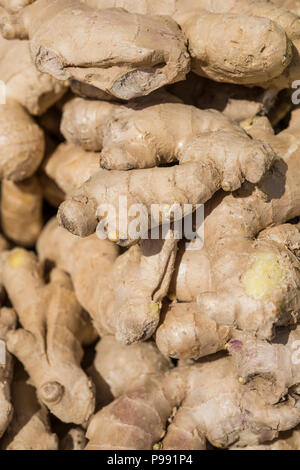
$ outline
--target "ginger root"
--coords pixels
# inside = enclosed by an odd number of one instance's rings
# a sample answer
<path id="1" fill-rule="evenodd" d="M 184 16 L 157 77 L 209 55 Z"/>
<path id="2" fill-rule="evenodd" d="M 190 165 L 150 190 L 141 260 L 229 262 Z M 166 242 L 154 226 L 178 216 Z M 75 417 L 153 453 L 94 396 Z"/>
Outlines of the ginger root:
<path id="1" fill-rule="evenodd" d="M 99 156 L 93 152 L 86 152 L 80 148 L 69 143 L 62 143 L 47 157 L 43 163 L 43 170 L 45 173 L 57 186 L 65 195 L 70 195 L 99 170 Z"/>
<path id="2" fill-rule="evenodd" d="M 41 115 L 61 98 L 67 90 L 67 83 L 56 79 L 47 74 L 39 72 L 34 65 L 31 58 L 28 41 L 14 40 L 10 41 L 0 38 L 0 79 L 4 82 L 6 99 L 15 101 L 27 109 L 30 114 L 37 115 Z"/>
<path id="3" fill-rule="evenodd" d="M 44 155 L 45 144 L 43 132 L 35 122 L 19 104 L 13 101 L 2 105 L 0 109 L 0 135 L 2 136 L 0 147 L 0 179 L 8 179 L 17 182 L 21 181 L 32 176 L 40 164 Z"/>
<path id="4" fill-rule="evenodd" d="M 6 350 L 6 342 L 8 332 L 16 328 L 16 315 L 13 310 L 5 307 L 0 308 L 0 351 L 1 355 L 0 359 L 0 438 L 4 434 L 13 416 L 13 408 L 11 402 L 10 386 L 13 376 L 13 358 Z"/>
<path id="5" fill-rule="evenodd" d="M 283 75 L 283 87 L 288 87 L 287 80 L 291 74 L 296 78 L 299 67 L 297 53 L 293 51 L 291 41 L 296 46 L 296 40 L 299 36 L 299 22 L 296 15 L 267 1 L 262 0 L 228 0 L 224 2 L 220 0 L 215 1 L 207 0 L 167 0 L 163 2 L 150 0 L 135 2 L 128 0 L 81 0 L 85 3 L 95 8 L 121 7 L 135 13 L 170 15 L 179 23 L 188 41 L 188 47 L 192 60 L 192 70 L 200 75 L 217 81 L 249 85 L 256 85 L 264 83 Z M 289 66 L 293 57 L 293 63 Z"/>
<path id="6" fill-rule="evenodd" d="M 101 166 L 105 168 L 97 172 L 60 206 L 58 216 L 60 223 L 74 234 L 80 236 L 87 236 L 95 231 L 98 220 L 96 213 L 99 204 L 112 204 L 119 214 L 120 197 L 126 196 L 128 209 L 134 204 L 144 204 L 150 218 L 150 206 L 154 203 L 164 206 L 163 216 L 168 218 L 175 202 L 183 208 L 184 204 L 196 205 L 207 201 L 222 187 L 226 192 L 239 188 L 245 179 L 254 183 L 258 183 L 272 163 L 275 155 L 271 148 L 258 140 L 252 140 L 235 124 L 221 114 L 213 110 L 205 111 L 179 103 L 164 103 L 151 105 L 137 109 L 129 109 L 122 107 L 114 114 L 114 119 L 104 121 L 107 123 L 101 156 Z M 122 236 L 118 223 L 110 230 L 124 247 L 137 241 L 128 234 Z M 152 216 L 152 226 L 161 224 L 160 216 Z M 169 164 L 177 161 L 181 164 L 168 167 L 155 167 L 160 164 Z M 119 171 L 128 169 L 132 171 Z"/>
<path id="7" fill-rule="evenodd" d="M 94 396 L 93 385 L 80 367 L 83 352 L 81 346 L 90 327 L 89 322 L 68 285 L 53 281 L 46 285 L 43 279 L 42 268 L 34 254 L 21 249 L 15 249 L 5 254 L 3 262 L 3 283 L 18 314 L 22 328 L 8 334 L 7 347 L 23 364 L 37 390 L 38 399 L 48 407 L 50 411 L 63 421 L 78 424 L 86 423 L 94 409 Z M 26 297 L 19 294 L 24 290 L 26 285 Z"/>
<path id="8" fill-rule="evenodd" d="M 175 21 L 167 17 L 136 15 L 120 9 L 95 10 L 75 0 L 50 0 L 36 0 L 33 4 L 24 8 L 14 15 L 2 15 L 1 24 L 3 36 L 8 39 L 19 38 L 29 38 L 32 60 L 41 72 L 45 72 L 60 80 L 73 79 L 95 86 L 124 100 L 148 94 L 163 85 L 183 79 L 189 70 L 190 60 L 186 48 L 184 36 Z M 67 29 L 80 33 L 75 36 L 64 34 Z M 90 34 L 90 24 L 93 24 L 93 34 Z M 55 35 L 51 29 L 55 24 Z M 115 54 L 118 46 L 119 53 Z"/>
<path id="9" fill-rule="evenodd" d="M 86 311 L 90 314 L 94 325 L 99 334 L 115 334 L 115 321 L 113 313 L 113 299 L 112 272 L 115 261 L 119 254 L 119 250 L 116 245 L 106 240 L 101 240 L 95 235 L 82 239 L 71 234 L 66 230 L 58 226 L 55 218 L 49 221 L 44 228 L 40 236 L 37 244 L 37 248 L 40 260 L 44 263 L 51 262 L 61 269 L 69 273 L 72 279 L 73 284 L 77 299 Z"/>
<path id="10" fill-rule="evenodd" d="M 143 342 L 127 346 L 121 344 L 112 336 L 104 336 L 100 341 L 96 347 L 96 355 L 93 365 L 94 375 L 98 374 L 109 386 L 112 395 L 116 398 L 131 390 L 140 386 L 146 382 L 152 375 L 163 373 L 172 368 L 172 363 L 160 353 L 153 342 Z M 101 387 L 99 387 L 99 395 L 101 395 Z"/>
<path id="11" fill-rule="evenodd" d="M 254 390 L 245 389 L 237 378 L 234 363 L 230 357 L 216 357 L 212 360 L 185 367 L 178 367 L 162 375 L 152 377 L 142 386 L 123 395 L 101 410 L 92 418 L 87 431 L 88 444 L 86 448 L 92 450 L 151 449 L 159 443 L 164 450 L 197 450 L 206 449 L 206 439 L 215 447 L 226 448 L 236 442 L 240 447 L 262 443 L 276 438 L 279 431 L 285 431 L 294 428 L 300 421 L 300 411 L 295 405 L 295 400 L 289 395 L 286 401 L 279 404 L 271 405 Z M 171 422 L 167 428 L 167 419 Z"/>
<path id="12" fill-rule="evenodd" d="M 7 180 L 3 180 L 1 190 L 1 218 L 3 231 L 8 238 L 20 246 L 30 247 L 35 244 L 42 229 L 43 224 L 42 213 L 42 205 L 43 197 L 42 188 L 36 176 L 34 176 L 29 179 L 23 181 L 19 183 Z"/>

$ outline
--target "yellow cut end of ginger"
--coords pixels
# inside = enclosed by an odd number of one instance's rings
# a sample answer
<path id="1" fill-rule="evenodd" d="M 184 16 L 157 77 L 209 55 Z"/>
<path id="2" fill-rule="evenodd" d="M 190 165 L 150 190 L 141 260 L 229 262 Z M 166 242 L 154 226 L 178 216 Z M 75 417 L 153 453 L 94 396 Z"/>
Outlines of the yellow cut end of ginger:
<path id="1" fill-rule="evenodd" d="M 159 309 L 159 305 L 157 303 L 153 302 L 149 305 L 149 314 L 152 316 L 156 316 L 158 313 Z"/>
<path id="2" fill-rule="evenodd" d="M 9 265 L 13 268 L 17 268 L 21 266 L 25 263 L 25 261 L 27 258 L 27 253 L 22 251 L 17 251 L 11 255 L 8 261 Z"/>
<path id="3" fill-rule="evenodd" d="M 257 300 L 266 299 L 270 297 L 274 288 L 279 287 L 283 280 L 284 274 L 281 264 L 277 256 L 269 252 L 261 252 L 255 254 L 250 268 L 245 272 L 243 279 L 243 283 L 245 287 L 247 295 Z"/>
<path id="4" fill-rule="evenodd" d="M 245 385 L 247 381 L 245 378 L 240 376 L 238 379 L 239 383 L 243 385 Z"/>
<path id="5" fill-rule="evenodd" d="M 232 187 L 230 183 L 225 181 L 223 181 L 221 185 L 223 190 L 227 192 L 231 191 Z"/>
<path id="6" fill-rule="evenodd" d="M 153 445 L 153 450 L 161 450 L 163 446 L 162 447 L 162 443 L 157 443 Z"/>
<path id="7" fill-rule="evenodd" d="M 224 447 L 220 444 L 216 442 L 211 442 L 212 445 L 217 448 L 221 448 Z"/>

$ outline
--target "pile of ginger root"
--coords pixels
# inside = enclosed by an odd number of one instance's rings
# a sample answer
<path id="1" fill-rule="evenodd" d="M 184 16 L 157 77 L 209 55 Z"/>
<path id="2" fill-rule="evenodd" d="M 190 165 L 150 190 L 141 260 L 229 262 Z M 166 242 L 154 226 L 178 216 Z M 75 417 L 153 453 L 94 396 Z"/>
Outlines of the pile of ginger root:
<path id="1" fill-rule="evenodd" d="M 0 450 L 300 450 L 300 108 L 295 99 L 295 84 L 300 75 L 300 6 L 296 0 L 39 0 L 0 0 L 0 132 Z M 145 218 L 125 233 L 119 216 L 104 222 L 103 205 L 131 222 L 130 206 L 139 207 Z M 194 237 L 177 229 L 189 220 Z M 152 213 L 153 204 L 163 209 Z"/>

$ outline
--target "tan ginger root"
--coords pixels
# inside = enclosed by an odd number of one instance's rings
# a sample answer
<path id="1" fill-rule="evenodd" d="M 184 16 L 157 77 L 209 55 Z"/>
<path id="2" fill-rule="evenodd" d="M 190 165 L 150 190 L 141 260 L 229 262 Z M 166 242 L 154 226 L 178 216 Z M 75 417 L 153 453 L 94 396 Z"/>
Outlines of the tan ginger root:
<path id="1" fill-rule="evenodd" d="M 270 147 L 259 141 L 249 139 L 239 126 L 216 111 L 205 111 L 178 103 L 162 103 L 136 110 L 121 107 L 112 120 L 107 121 L 101 156 L 101 166 L 114 171 L 101 170 L 97 173 L 61 205 L 58 215 L 61 224 L 73 233 L 80 236 L 87 236 L 95 231 L 98 220 L 96 214 L 97 207 L 101 204 L 110 203 L 119 213 L 120 196 L 126 196 L 128 208 L 137 203 L 143 204 L 150 215 L 150 208 L 153 203 L 164 205 L 163 216 L 169 217 L 174 203 L 195 205 L 206 202 L 219 188 L 229 191 L 237 189 L 245 179 L 254 183 L 258 182 L 273 162 L 274 153 Z M 110 229 L 124 246 L 132 243 L 132 237 L 124 238 L 117 226 Z M 155 165 L 171 163 L 177 161 L 181 164 L 170 167 L 155 167 Z M 153 218 L 153 226 L 161 223 L 160 216 Z M 118 171 L 135 168 L 131 172 Z"/>
<path id="2" fill-rule="evenodd" d="M 77 301 L 73 292 L 69 289 L 68 282 L 64 284 L 53 281 L 46 285 L 43 279 L 41 266 L 34 254 L 21 249 L 14 249 L 6 255 L 2 261 L 3 265 L 3 282 L 10 299 L 18 314 L 22 328 L 8 334 L 7 347 L 23 364 L 37 390 L 38 399 L 50 409 L 61 421 L 82 424 L 88 420 L 94 409 L 94 396 L 93 385 L 80 367 L 83 351 L 81 346 L 88 334 L 90 326 L 87 318 Z M 27 296 L 20 295 L 25 291 Z"/>
<path id="3" fill-rule="evenodd" d="M 299 158 L 298 143 L 299 112 L 295 111 L 290 127 L 276 136 L 262 127 L 256 130 L 260 137 L 264 135 L 284 159 L 278 161 L 256 189 L 247 184 L 240 190 L 232 195 L 218 197 L 206 206 L 207 213 L 204 226 L 205 234 L 204 248 L 198 251 L 192 250 L 180 251 L 177 260 L 177 265 L 171 285 L 169 295 L 181 302 L 198 302 L 188 307 L 180 304 L 173 306 L 167 314 L 157 333 L 157 342 L 163 353 L 175 357 L 200 357 L 208 338 L 204 335 L 196 335 L 198 322 L 206 315 L 220 326 L 235 327 L 251 332 L 262 338 L 271 339 L 276 326 L 288 325 L 297 322 L 299 307 L 299 261 L 296 256 L 299 252 L 300 235 L 298 226 L 283 223 L 299 215 L 298 177 Z M 185 315 L 185 309 L 192 309 L 192 315 Z M 214 344 L 222 349 L 217 336 Z M 176 329 L 176 342 L 173 336 Z"/>
<path id="4" fill-rule="evenodd" d="M 278 439 L 269 443 L 262 444 L 255 446 L 249 446 L 242 448 L 242 449 L 236 446 L 232 446 L 229 450 L 258 450 L 263 451 L 267 450 L 271 451 L 278 450 L 300 450 L 300 432 L 299 428 L 295 428 L 295 429 L 291 431 L 281 432 Z"/>
<path id="5" fill-rule="evenodd" d="M 171 362 L 160 353 L 153 342 L 143 342 L 127 346 L 121 344 L 112 336 L 103 336 L 96 347 L 96 354 L 93 365 L 94 374 L 100 376 L 109 386 L 112 395 L 116 398 L 132 389 L 139 387 L 147 381 L 150 376 L 157 374 L 163 373 L 172 367 Z M 98 394 L 101 395 L 101 387 Z M 97 380 L 95 382 L 97 387 Z"/>
<path id="6" fill-rule="evenodd" d="M 13 360 L 11 355 L 6 350 L 6 346 L 5 342 L 9 331 L 15 329 L 17 320 L 15 312 L 11 309 L 4 307 L 0 308 L 0 354 L 1 352 L 0 361 L 0 438 L 4 434 L 12 418 L 13 412 L 13 408 L 11 402 L 10 385 L 12 381 L 13 371 Z"/>
<path id="7" fill-rule="evenodd" d="M 42 213 L 43 192 L 40 183 L 36 176 L 27 180 L 17 183 L 7 180 L 2 180 L 1 193 L 1 221 L 3 231 L 8 238 L 18 244 L 26 247 L 34 245 L 42 229 L 43 224 Z"/>
<path id="8" fill-rule="evenodd" d="M 70 195 L 93 175 L 99 171 L 99 155 L 92 152 L 86 152 L 82 149 L 69 143 L 61 143 L 45 160 L 42 166 L 45 173 L 57 186 L 65 195 Z"/>
<path id="9" fill-rule="evenodd" d="M 300 362 L 299 358 L 300 332 L 300 327 L 293 330 L 283 329 L 278 331 L 273 343 L 256 339 L 251 335 L 236 331 L 233 335 L 233 339 L 228 342 L 227 349 L 232 356 L 235 364 L 239 381 L 243 384 L 246 389 L 255 390 L 264 397 L 267 402 L 271 404 L 276 404 L 283 400 L 288 393 L 295 399 L 299 408 L 300 390 Z"/>
<path id="10" fill-rule="evenodd" d="M 169 306 L 162 313 L 162 322 L 155 334 L 155 338 L 158 348 L 165 356 L 170 357 L 184 359 L 198 359 L 215 353 L 224 349 L 232 334 L 231 328 L 225 325 L 220 325 L 214 320 L 198 309 L 196 303 L 175 303 Z"/>
<path id="11" fill-rule="evenodd" d="M 163 299 L 167 294 L 173 273 L 175 264 L 178 241 L 170 230 L 165 240 L 143 240 L 139 245 L 135 245 L 116 259 L 112 275 L 112 284 L 114 288 L 114 302 L 113 306 L 114 312 L 116 335 L 117 339 L 123 343 L 129 344 L 150 338 L 158 326 Z"/>
<path id="12" fill-rule="evenodd" d="M 163 85 L 183 79 L 189 70 L 190 60 L 186 49 L 184 37 L 175 21 L 167 17 L 136 15 L 121 9 L 108 9 L 100 11 L 91 8 L 75 0 L 37 0 L 14 15 L 3 14 L 1 19 L 3 36 L 9 39 L 16 38 L 29 38 L 32 58 L 38 69 L 51 75 L 60 80 L 73 79 L 95 86 L 122 99 L 128 99 L 147 94 Z M 65 34 L 67 29 L 71 32 L 77 31 L 77 35 Z M 51 31 L 54 26 L 55 34 Z M 91 35 L 91 23 L 93 26 Z"/>
<path id="13" fill-rule="evenodd" d="M 85 3 L 97 8 L 121 7 L 133 12 L 145 14 L 160 14 L 172 16 L 180 25 L 188 40 L 188 46 L 192 61 L 192 70 L 197 74 L 208 77 L 216 81 L 253 85 L 270 81 L 281 75 L 280 83 L 272 83 L 279 87 L 289 87 L 292 81 L 296 79 L 299 74 L 298 45 L 300 28 L 298 17 L 292 13 L 263 0 L 228 0 L 224 2 L 220 0 L 167 0 L 163 2 L 150 0 L 135 2 L 131 0 L 81 0 Z M 293 56 L 292 65 L 288 66 Z M 292 48 L 291 41 L 293 41 L 294 48 Z"/>
<path id="14" fill-rule="evenodd" d="M 300 410 L 295 407 L 295 401 L 290 395 L 284 403 L 271 405 L 257 391 L 247 389 L 237 380 L 235 368 L 232 359 L 227 357 L 212 360 L 186 367 L 178 367 L 162 376 L 153 377 L 144 385 L 120 397 L 96 414 L 91 421 L 87 433 L 89 450 L 145 449 L 160 448 L 167 449 L 196 450 L 205 449 L 206 438 L 215 447 L 226 448 L 236 442 L 239 446 L 256 445 L 278 437 L 278 432 L 294 428 L 300 421 Z M 166 432 L 166 425 L 168 418 L 171 422 Z"/>
<path id="15" fill-rule="evenodd" d="M 28 376 L 19 363 L 15 366 L 14 375 L 14 379 L 12 383 L 11 390 L 12 399 L 14 410 L 13 418 L 4 436 L 1 441 L 1 450 L 57 450 L 58 446 L 57 437 L 51 433 L 46 409 L 38 403 L 34 387 L 28 383 Z"/>
<path id="16" fill-rule="evenodd" d="M 1 138 L 0 151 L 0 180 L 5 178 L 16 182 L 21 181 L 32 176 L 40 164 L 44 154 L 45 145 L 43 132 L 23 108 L 17 103 L 12 101 L 2 105 L 0 109 L 0 134 Z"/>
<path id="17" fill-rule="evenodd" d="M 114 295 L 112 283 L 112 272 L 115 261 L 119 253 L 118 247 L 114 244 L 106 240 L 100 240 L 96 235 L 83 239 L 81 239 L 71 234 L 66 230 L 58 226 L 55 218 L 49 221 L 45 226 L 39 238 L 37 245 L 40 260 L 45 263 L 50 261 L 71 275 L 72 280 L 77 299 L 83 307 L 90 315 L 97 331 L 101 334 L 115 334 L 115 321 L 113 313 L 113 303 Z"/>
<path id="18" fill-rule="evenodd" d="M 58 440 L 56 435 L 51 432 L 50 426 L 48 418 L 46 409 L 41 409 L 40 411 L 36 412 L 28 422 L 24 426 L 15 437 L 12 441 L 7 447 L 6 450 L 58 450 Z"/>
<path id="19" fill-rule="evenodd" d="M 52 219 L 45 227 L 38 240 L 37 248 L 41 262 L 52 261 L 58 266 L 71 274 L 76 295 L 82 306 L 90 313 L 97 331 L 101 334 L 114 334 L 123 343 L 130 344 L 137 341 L 149 338 L 157 328 L 163 299 L 167 294 L 172 276 L 175 262 L 177 241 L 171 232 L 168 240 L 143 240 L 140 245 L 135 245 L 119 257 L 116 245 L 106 240 L 100 240 L 95 234 L 84 239 L 80 239 L 57 225 L 56 219 Z"/>
<path id="20" fill-rule="evenodd" d="M 0 38 L 0 79 L 4 82 L 6 99 L 14 100 L 26 108 L 30 114 L 37 115 L 41 115 L 57 101 L 67 91 L 67 84 L 62 81 L 59 81 L 47 74 L 42 73 L 38 71 L 32 62 L 29 47 L 29 42 L 17 40 L 9 41 Z"/>
<path id="21" fill-rule="evenodd" d="M 128 117 L 138 116 L 142 113 L 135 113 L 135 111 L 141 110 L 150 106 L 159 105 L 167 103 L 181 103 L 180 99 L 169 93 L 164 90 L 158 90 L 152 93 L 147 97 L 143 97 L 135 100 L 131 100 L 125 107 L 120 104 L 121 103 L 79 98 L 74 98 L 67 101 L 63 107 L 63 113 L 61 123 L 61 132 L 67 141 L 80 146 L 86 150 L 92 151 L 96 151 L 100 150 L 104 147 L 109 147 L 111 136 L 109 138 L 105 135 L 110 131 L 110 124 L 119 119 L 120 112 L 126 115 L 126 109 L 128 113 Z"/>

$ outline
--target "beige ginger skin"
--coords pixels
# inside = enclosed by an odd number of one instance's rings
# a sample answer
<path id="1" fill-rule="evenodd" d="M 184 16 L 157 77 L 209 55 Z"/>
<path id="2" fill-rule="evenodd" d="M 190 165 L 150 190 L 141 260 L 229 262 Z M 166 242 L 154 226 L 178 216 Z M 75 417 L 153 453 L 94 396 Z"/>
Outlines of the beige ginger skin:
<path id="1" fill-rule="evenodd" d="M 1 219 L 3 232 L 8 238 L 18 245 L 29 247 L 33 246 L 36 242 L 43 226 L 42 208 L 43 196 L 42 188 L 37 177 L 35 176 L 18 183 L 7 180 L 2 180 L 1 191 Z"/>
<path id="2" fill-rule="evenodd" d="M 18 363 L 14 369 L 14 379 L 11 386 L 11 394 L 14 411 L 13 417 L 5 434 L 1 441 L 1 450 L 58 450 L 58 440 L 56 435 L 51 432 L 49 417 L 47 409 L 38 402 L 34 387 L 28 383 L 28 376 L 25 372 L 22 366 Z"/>
<path id="3" fill-rule="evenodd" d="M 0 123 L 0 133 L 1 137 L 0 152 L 0 179 L 7 179 L 18 182 L 30 177 L 34 174 L 41 162 L 44 155 L 45 144 L 44 139 L 44 135 L 42 131 L 21 105 L 13 101 L 9 101 L 1 106 Z"/>
<path id="4" fill-rule="evenodd" d="M 99 155 L 94 152 L 88 152 L 73 144 L 69 143 L 62 143 L 54 149 L 44 161 L 42 165 L 43 170 L 45 173 L 57 186 L 66 196 L 71 194 L 99 170 Z"/>
<path id="5" fill-rule="evenodd" d="M 3 36 L 9 39 L 18 38 L 29 38 L 32 58 L 39 71 L 48 73 L 59 80 L 74 79 L 95 86 L 117 97 L 125 100 L 148 94 L 166 84 L 184 79 L 190 67 L 190 59 L 186 49 L 184 36 L 175 21 L 168 17 L 150 16 L 133 14 L 121 9 L 108 9 L 101 11 L 94 9 L 75 0 L 50 0 L 38 0 L 13 15 L 3 12 L 1 23 Z M 65 35 L 65 30 L 69 28 L 73 31 L 82 31 L 81 35 L 71 36 Z M 120 43 L 124 44 L 119 49 L 119 53 L 115 55 L 116 45 Z M 89 33 L 93 24 L 93 34 Z M 56 35 L 51 31 L 54 26 Z"/>
<path id="6" fill-rule="evenodd" d="M 31 115 L 41 115 L 61 98 L 67 90 L 67 83 L 56 79 L 50 75 L 39 72 L 32 62 L 28 41 L 14 40 L 8 41 L 0 37 L 0 79 L 5 83 L 5 87 L 6 98 L 17 102 L 26 108 Z"/>
<path id="7" fill-rule="evenodd" d="M 300 411 L 295 406 L 295 400 L 290 394 L 285 402 L 278 404 L 270 404 L 264 395 L 260 396 L 257 391 L 246 388 L 237 378 L 233 360 L 229 357 L 213 357 L 212 361 L 200 362 L 191 366 L 179 367 L 162 375 L 151 377 L 147 383 L 123 395 L 97 413 L 93 418 L 88 428 L 87 435 L 89 442 L 86 449 L 93 450 L 150 449 L 154 446 L 166 450 L 178 449 L 199 450 L 206 449 L 206 439 L 215 447 L 226 448 L 235 442 L 240 447 L 257 444 L 272 440 L 278 436 L 278 431 L 290 430 L 300 422 Z M 171 422 L 166 430 L 166 424 L 169 417 Z"/>
<path id="8" fill-rule="evenodd" d="M 179 24 L 188 40 L 189 52 L 192 58 L 192 70 L 199 75 L 210 78 L 216 81 L 248 85 L 257 85 L 261 83 L 267 87 L 271 81 L 272 86 L 282 88 L 289 87 L 292 81 L 296 79 L 299 72 L 298 47 L 300 28 L 298 17 L 290 11 L 275 5 L 268 1 L 250 0 L 228 0 L 224 2 L 220 0 L 168 0 L 163 2 L 150 0 L 135 2 L 131 0 L 81 0 L 86 4 L 99 8 L 121 7 L 133 12 L 145 14 L 160 14 L 172 16 Z"/>
<path id="9" fill-rule="evenodd" d="M 16 315 L 13 309 L 2 307 L 0 310 L 0 329 L 1 351 L 3 354 L 3 345 L 5 348 L 5 364 L 0 363 L 0 437 L 2 437 L 8 426 L 13 416 L 13 407 L 11 401 L 11 396 L 10 387 L 13 377 L 13 358 L 6 349 L 6 343 L 8 332 L 15 329 L 17 321 Z M 3 359 L 3 355 L 1 353 L 1 359 Z"/>
<path id="10" fill-rule="evenodd" d="M 127 196 L 128 209 L 132 204 L 143 203 L 150 215 L 151 203 L 165 204 L 165 216 L 167 217 L 174 201 L 182 205 L 206 203 L 219 188 L 229 191 L 239 188 L 245 179 L 254 183 L 258 182 L 272 164 L 275 155 L 271 147 L 258 140 L 251 140 L 241 128 L 217 111 L 211 110 L 205 111 L 179 103 L 164 103 L 151 105 L 135 109 L 120 107 L 111 119 L 105 120 L 105 139 L 101 155 L 101 166 L 105 168 L 96 173 L 59 207 L 58 217 L 61 224 L 75 235 L 86 236 L 94 232 L 98 222 L 96 211 L 99 204 L 113 204 L 118 214 L 120 196 Z M 123 240 L 117 226 L 112 231 L 120 244 L 127 246 L 135 242 L 129 237 Z M 178 161 L 179 165 L 168 167 L 158 167 L 155 165 L 172 163 Z M 154 223 L 159 225 L 161 221 L 154 217 Z"/>
<path id="11" fill-rule="evenodd" d="M 205 206 L 207 211 L 205 222 L 205 244 L 203 250 L 184 250 L 180 248 L 175 271 L 170 288 L 169 296 L 181 302 L 192 302 L 190 307 L 180 303 L 173 305 L 166 315 L 156 334 L 158 344 L 163 353 L 175 357 L 202 357 L 201 350 L 206 346 L 207 336 L 200 334 L 199 325 L 205 316 L 219 325 L 246 330 L 262 338 L 272 338 L 275 327 L 295 324 L 298 318 L 299 302 L 299 261 L 296 257 L 299 253 L 300 234 L 297 226 L 284 223 L 299 215 L 298 174 L 299 155 L 298 146 L 299 110 L 293 113 L 289 128 L 275 136 L 266 118 L 259 118 L 247 129 L 255 136 L 266 139 L 283 159 L 278 161 L 256 189 L 247 184 L 239 191 L 230 195 L 217 197 Z M 217 335 L 215 341 L 216 348 L 222 348 Z M 185 315 L 185 309 L 190 310 L 192 314 Z"/>
<path id="12" fill-rule="evenodd" d="M 101 387 L 99 387 L 99 395 L 101 395 L 101 390 L 103 386 L 102 380 L 108 385 L 112 395 L 116 398 L 127 392 L 140 386 L 146 382 L 151 376 L 165 372 L 173 367 L 171 361 L 162 355 L 152 341 L 141 342 L 128 346 L 122 345 L 116 340 L 114 336 L 103 336 L 96 347 L 96 354 L 93 365 L 94 376 L 98 375 L 101 379 Z M 98 382 L 95 380 L 96 388 Z"/>
<path id="13" fill-rule="evenodd" d="M 40 260 L 44 263 L 51 262 L 71 275 L 72 280 L 77 299 L 84 309 L 90 314 L 94 325 L 99 334 L 115 334 L 115 320 L 113 312 L 113 297 L 112 272 L 115 261 L 119 254 L 119 250 L 116 245 L 106 240 L 101 240 L 95 235 L 82 239 L 71 234 L 63 228 L 58 226 L 55 218 L 48 222 L 41 233 L 37 245 L 37 249 Z"/>
<path id="14" fill-rule="evenodd" d="M 7 347 L 23 364 L 37 390 L 38 399 L 48 407 L 51 412 L 64 422 L 70 422 L 80 424 L 87 422 L 94 409 L 94 390 L 91 382 L 80 367 L 83 351 L 81 346 L 89 335 L 90 325 L 72 290 L 68 280 L 58 281 L 54 278 L 46 285 L 43 279 L 42 267 L 34 254 L 20 248 L 16 248 L 2 256 L 2 271 L 3 283 L 11 301 L 18 315 L 22 328 L 10 333 L 7 338 Z M 24 299 L 20 293 L 26 288 L 27 295 Z"/>

